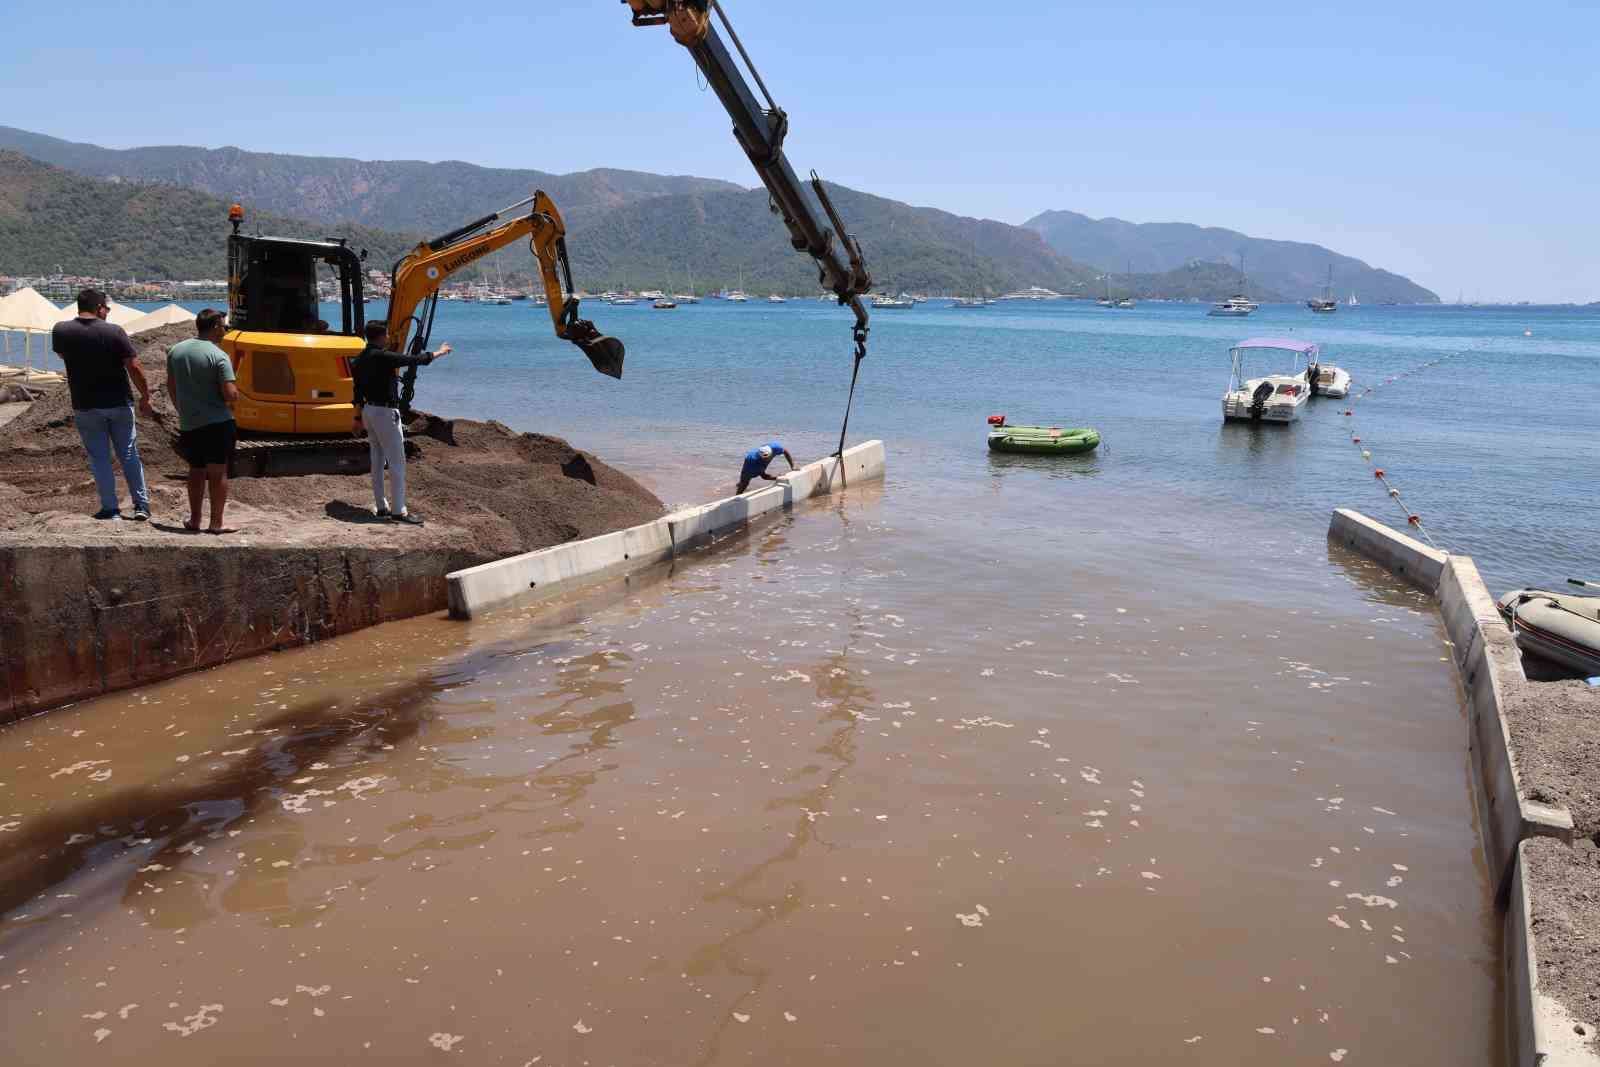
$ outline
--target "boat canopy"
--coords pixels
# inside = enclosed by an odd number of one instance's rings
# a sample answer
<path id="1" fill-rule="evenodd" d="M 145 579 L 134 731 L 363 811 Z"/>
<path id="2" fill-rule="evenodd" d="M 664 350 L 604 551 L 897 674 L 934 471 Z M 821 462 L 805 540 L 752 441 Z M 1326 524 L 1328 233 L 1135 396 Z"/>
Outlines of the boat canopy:
<path id="1" fill-rule="evenodd" d="M 1320 353 L 1320 346 L 1315 343 L 1289 339 L 1268 337 L 1247 339 L 1232 346 L 1235 350 L 1252 349 L 1266 349 L 1283 350 L 1305 355 L 1313 362 Z"/>

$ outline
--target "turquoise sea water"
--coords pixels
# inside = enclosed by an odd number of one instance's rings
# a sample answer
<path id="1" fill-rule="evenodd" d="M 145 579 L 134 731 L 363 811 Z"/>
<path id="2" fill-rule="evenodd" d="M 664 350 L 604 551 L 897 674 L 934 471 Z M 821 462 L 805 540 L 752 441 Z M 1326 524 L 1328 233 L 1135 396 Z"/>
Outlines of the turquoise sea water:
<path id="1" fill-rule="evenodd" d="M 1342 308 L 1328 319 L 1296 306 L 1267 306 L 1247 320 L 1207 319 L 1202 306 L 1150 304 L 1115 312 L 1075 302 L 1008 304 L 963 311 L 938 303 L 876 314 L 851 424 L 851 440 L 882 437 L 898 472 L 947 496 L 952 508 L 1001 479 L 1009 491 L 1036 495 L 1042 515 L 1062 503 L 1063 475 L 1094 479 L 1100 502 L 1133 496 L 1177 516 L 1201 502 L 1238 506 L 1294 531 L 1323 529 L 1334 506 L 1352 506 L 1388 523 L 1406 522 L 1349 439 L 1351 424 L 1442 548 L 1474 555 L 1494 590 L 1600 575 L 1600 311 L 1573 309 Z M 667 312 L 586 302 L 584 314 L 629 345 L 622 382 L 594 375 L 576 349 L 552 338 L 542 309 L 442 304 L 434 340 L 452 342 L 458 354 L 425 375 L 417 403 L 431 410 L 498 419 L 516 428 L 558 433 L 618 464 L 735 472 L 742 451 L 775 434 L 805 458 L 833 450 L 849 379 L 848 311 L 811 300 L 778 305 L 708 302 Z M 1224 426 L 1219 413 L 1233 341 L 1265 334 L 1311 339 L 1356 378 L 1351 402 L 1316 398 L 1299 426 Z M 1020 423 L 1097 426 L 1106 442 L 1094 457 L 1064 460 L 993 457 L 984 449 L 985 417 L 994 412 Z M 1453 358 L 1388 384 L 1385 380 L 1443 356 Z"/>
<path id="2" fill-rule="evenodd" d="M 1343 307 L 1332 317 L 1314 316 L 1298 305 L 1266 306 L 1248 320 L 1207 318 L 1201 305 L 1151 304 L 1116 312 L 1077 302 L 1013 303 L 965 311 L 934 303 L 876 314 L 851 424 L 852 442 L 878 436 L 888 442 L 892 466 L 914 486 L 929 486 L 955 509 L 996 483 L 1034 498 L 1041 522 L 1066 500 L 1065 479 L 1091 479 L 1097 508 L 1136 500 L 1168 516 L 1251 513 L 1296 535 L 1323 529 L 1334 506 L 1349 506 L 1396 525 L 1416 513 L 1442 548 L 1473 555 L 1494 590 L 1600 576 L 1600 385 L 1600 310 L 1570 308 Z M 587 301 L 582 313 L 629 346 L 625 376 L 620 382 L 594 374 L 576 348 L 553 338 L 545 310 L 530 305 L 441 304 L 433 341 L 451 341 L 456 354 L 422 376 L 417 404 L 440 414 L 497 419 L 516 429 L 554 433 L 648 478 L 672 504 L 707 498 L 733 479 L 744 450 L 775 435 L 805 460 L 835 447 L 850 373 L 847 311 L 812 300 L 738 305 L 713 300 L 667 312 Z M 1233 341 L 1267 334 L 1309 339 L 1356 378 L 1351 402 L 1318 399 L 1293 427 L 1223 425 L 1219 408 Z M 1105 439 L 1097 455 L 1072 459 L 999 458 L 986 452 L 984 418 L 1002 412 L 1013 422 L 1097 426 Z M 1380 464 L 1404 496 L 1392 502 L 1372 476 Z M 1349 440 L 1352 425 L 1373 457 L 1368 464 Z M 1225 545 L 1227 528 L 1188 531 Z M 1451 358 L 1386 385 L 1386 381 L 1442 357 Z"/>

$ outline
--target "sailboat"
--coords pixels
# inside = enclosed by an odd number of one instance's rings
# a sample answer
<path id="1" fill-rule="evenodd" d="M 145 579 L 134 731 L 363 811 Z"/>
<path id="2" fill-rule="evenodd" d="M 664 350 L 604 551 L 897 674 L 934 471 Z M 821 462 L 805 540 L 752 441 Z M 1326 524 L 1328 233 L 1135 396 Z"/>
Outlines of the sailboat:
<path id="1" fill-rule="evenodd" d="M 1249 300 L 1245 293 L 1241 292 L 1224 301 L 1213 305 L 1207 314 L 1211 317 L 1246 317 L 1259 308 L 1259 304 Z M 1244 258 L 1241 251 L 1239 257 L 1241 280 L 1241 289 L 1247 290 L 1247 278 L 1244 267 Z"/>
<path id="2" fill-rule="evenodd" d="M 1121 298 L 1116 302 L 1115 307 L 1119 309 L 1130 309 L 1135 307 L 1135 302 L 1131 295 Z M 1129 260 L 1127 273 L 1130 280 L 1129 284 L 1130 294 L 1132 286 L 1131 281 L 1132 277 L 1131 264 Z"/>
<path id="3" fill-rule="evenodd" d="M 1103 280 L 1105 285 L 1103 297 L 1096 300 L 1097 306 L 1107 308 L 1113 308 L 1115 305 L 1110 295 L 1109 270 L 1103 276 Z"/>
<path id="4" fill-rule="evenodd" d="M 1331 262 L 1328 267 L 1328 279 L 1323 298 L 1319 299 L 1315 298 L 1306 301 L 1307 307 L 1315 313 L 1324 314 L 1334 313 L 1337 309 L 1338 303 L 1332 295 L 1332 280 L 1333 268 Z"/>
<path id="5" fill-rule="evenodd" d="M 972 245 L 973 277 L 972 295 L 968 297 L 957 297 L 952 305 L 953 308 L 964 309 L 981 308 L 989 305 L 979 294 L 976 282 L 977 270 L 976 242 L 977 238 L 977 224 L 975 221 Z"/>
<path id="6" fill-rule="evenodd" d="M 731 302 L 747 302 L 749 298 L 743 289 L 743 274 L 741 269 L 739 275 L 740 283 L 738 288 L 730 292 L 726 293 L 725 298 Z"/>
<path id="7" fill-rule="evenodd" d="M 1360 306 L 1360 305 L 1355 293 L 1352 290 L 1346 302 L 1346 306 L 1351 308 Z"/>
<path id="8" fill-rule="evenodd" d="M 671 299 L 679 304 L 697 304 L 700 302 L 699 298 L 696 294 L 692 274 L 692 268 L 686 268 L 689 281 L 688 289 L 686 293 L 673 294 Z"/>

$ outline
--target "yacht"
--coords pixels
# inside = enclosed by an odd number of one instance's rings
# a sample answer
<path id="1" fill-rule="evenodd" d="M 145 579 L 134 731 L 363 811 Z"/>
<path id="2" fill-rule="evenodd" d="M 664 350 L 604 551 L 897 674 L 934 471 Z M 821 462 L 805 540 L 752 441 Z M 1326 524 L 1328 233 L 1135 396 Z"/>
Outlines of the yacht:
<path id="1" fill-rule="evenodd" d="M 660 290 L 645 290 L 638 294 L 640 299 L 653 301 L 665 298 L 665 293 Z"/>
<path id="2" fill-rule="evenodd" d="M 731 302 L 748 302 L 749 296 L 740 289 L 735 289 L 726 293 L 725 299 Z"/>
<path id="3" fill-rule="evenodd" d="M 1246 294 L 1247 284 L 1244 256 L 1241 251 L 1239 255 L 1239 271 L 1241 275 L 1241 292 L 1220 303 L 1213 304 L 1207 314 L 1211 317 L 1245 317 L 1258 310 L 1259 304 L 1248 299 Z"/>
<path id="4" fill-rule="evenodd" d="M 899 310 L 912 309 L 916 306 L 912 300 L 898 298 L 885 294 L 872 297 L 870 307 L 875 310 Z"/>
<path id="5" fill-rule="evenodd" d="M 1023 300 L 1041 300 L 1060 299 L 1063 294 L 1038 286 L 1032 286 L 1027 289 L 1004 294 L 997 299 L 1004 301 Z"/>
<path id="6" fill-rule="evenodd" d="M 1276 338 L 1256 338 L 1240 342 L 1231 348 L 1232 366 L 1228 387 L 1221 400 L 1224 421 L 1230 420 L 1284 424 L 1299 420 L 1311 394 L 1307 368 L 1319 355 L 1318 346 L 1312 343 Z M 1247 377 L 1246 359 L 1264 352 L 1268 357 L 1288 355 L 1290 367 L 1285 371 Z"/>
<path id="7" fill-rule="evenodd" d="M 1254 313 L 1260 305 L 1249 300 L 1241 294 L 1236 294 L 1225 301 L 1214 304 L 1207 313 L 1209 317 L 1244 317 Z"/>
<path id="8" fill-rule="evenodd" d="M 775 293 L 768 295 L 767 301 L 768 303 L 777 304 L 782 304 L 787 302 L 787 298 Z"/>
<path id="9" fill-rule="evenodd" d="M 700 298 L 692 293 L 686 294 L 672 294 L 670 299 L 678 304 L 686 304 L 691 305 L 700 303 Z"/>
<path id="10" fill-rule="evenodd" d="M 979 308 L 988 306 L 987 302 L 980 298 L 974 297 L 960 297 L 955 299 L 951 306 L 958 309 Z"/>

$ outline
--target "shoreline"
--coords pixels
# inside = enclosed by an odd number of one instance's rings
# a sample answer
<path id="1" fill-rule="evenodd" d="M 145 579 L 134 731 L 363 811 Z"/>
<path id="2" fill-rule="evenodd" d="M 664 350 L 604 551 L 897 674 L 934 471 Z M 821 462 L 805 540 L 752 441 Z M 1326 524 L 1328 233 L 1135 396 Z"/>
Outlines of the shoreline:
<path id="1" fill-rule="evenodd" d="M 1329 539 L 1349 546 L 1437 598 L 1461 680 L 1470 726 L 1474 782 L 1479 795 L 1482 835 L 1497 907 L 1505 910 L 1502 969 L 1506 984 L 1506 1022 L 1513 1065 L 1600 1064 L 1600 794 L 1600 785 L 1582 776 L 1600 777 L 1593 753 L 1600 748 L 1600 692 L 1574 682 L 1529 680 L 1521 653 L 1470 557 L 1443 555 L 1357 512 L 1339 508 L 1330 522 Z"/>

